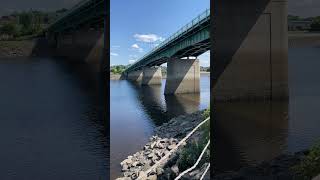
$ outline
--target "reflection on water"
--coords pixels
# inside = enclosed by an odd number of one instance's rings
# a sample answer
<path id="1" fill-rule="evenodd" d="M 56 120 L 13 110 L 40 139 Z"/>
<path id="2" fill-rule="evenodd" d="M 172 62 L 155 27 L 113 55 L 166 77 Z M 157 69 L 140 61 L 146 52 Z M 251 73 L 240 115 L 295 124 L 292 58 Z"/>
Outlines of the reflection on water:
<path id="1" fill-rule="evenodd" d="M 217 171 L 225 171 L 236 170 L 243 166 L 254 165 L 263 161 L 271 159 L 283 153 L 300 151 L 309 147 L 320 139 L 320 132 L 319 130 L 320 124 L 318 112 L 320 103 L 320 84 L 318 80 L 320 73 L 319 69 L 320 65 L 319 56 L 320 58 L 320 52 L 318 48 L 297 48 L 293 49 L 289 49 L 289 102 L 267 102 L 263 103 L 259 102 L 243 103 L 245 102 L 219 103 L 214 104 L 214 119 L 216 123 L 214 130 L 216 134 L 215 155 L 215 165 Z"/>
<path id="2" fill-rule="evenodd" d="M 239 168 L 240 166 L 251 165 L 261 162 L 265 160 L 270 160 L 281 153 L 282 151 L 286 149 L 287 143 L 286 145 L 288 130 L 288 102 L 253 102 L 249 103 L 241 102 L 234 102 L 230 103 L 215 103 L 214 119 L 218 122 L 215 123 L 217 136 L 219 144 L 216 144 L 217 148 L 216 157 L 222 159 L 217 159 L 217 165 L 216 167 L 217 171 L 222 171 Z"/>
<path id="3" fill-rule="evenodd" d="M 111 152 L 111 179 L 113 179 L 120 175 L 121 170 L 119 163 L 129 155 L 139 151 L 147 142 L 149 137 L 153 135 L 153 131 L 154 127 L 166 122 L 172 118 L 183 114 L 195 112 L 196 111 L 208 107 L 210 94 L 209 90 L 210 86 L 209 81 L 209 75 L 202 75 L 200 84 L 201 92 L 200 94 L 168 95 L 164 95 L 165 80 L 163 80 L 162 85 L 144 86 L 124 80 L 122 81 L 110 81 L 110 105 L 111 111 L 110 116 L 111 124 L 111 134 L 110 138 Z"/>
<path id="4" fill-rule="evenodd" d="M 103 84 L 98 73 L 85 64 L 66 63 L 64 60 L 56 59 L 35 58 L 27 59 L 20 59 L 0 60 L 0 88 L 1 96 L 0 105 L 1 109 L 0 114 L 0 140 L 1 144 L 0 153 L 0 180 L 18 179 L 43 180 L 72 179 L 82 180 L 103 179 L 108 179 L 107 163 L 108 147 L 106 132 L 107 128 L 102 116 L 104 109 L 103 88 Z"/>

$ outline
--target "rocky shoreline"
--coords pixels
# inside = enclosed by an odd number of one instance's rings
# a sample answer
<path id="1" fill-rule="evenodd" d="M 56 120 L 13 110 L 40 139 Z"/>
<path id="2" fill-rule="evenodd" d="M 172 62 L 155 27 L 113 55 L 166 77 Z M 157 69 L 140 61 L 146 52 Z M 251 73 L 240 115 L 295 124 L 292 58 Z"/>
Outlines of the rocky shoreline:
<path id="1" fill-rule="evenodd" d="M 128 180 L 140 178 L 145 176 L 144 172 L 157 162 L 163 157 L 168 154 L 171 149 L 175 148 L 179 141 L 183 138 L 195 127 L 204 120 L 203 111 L 198 111 L 191 114 L 179 116 L 170 120 L 169 122 L 163 124 L 155 129 L 155 136 L 151 137 L 149 142 L 144 146 L 142 150 L 128 157 L 123 161 L 120 164 L 122 168 L 123 177 L 117 178 L 117 180 Z M 174 179 L 177 175 L 181 173 L 177 164 L 177 161 L 182 150 L 186 143 L 178 148 L 177 152 L 170 156 L 169 160 L 166 164 L 162 164 L 153 171 L 151 171 L 145 179 L 155 180 L 159 179 L 164 180 Z M 205 170 L 208 164 L 204 163 L 199 167 L 182 177 L 185 179 L 199 179 Z M 190 140 L 198 138 L 200 132 L 193 134 Z M 209 179 L 209 175 L 207 175 L 205 179 Z"/>

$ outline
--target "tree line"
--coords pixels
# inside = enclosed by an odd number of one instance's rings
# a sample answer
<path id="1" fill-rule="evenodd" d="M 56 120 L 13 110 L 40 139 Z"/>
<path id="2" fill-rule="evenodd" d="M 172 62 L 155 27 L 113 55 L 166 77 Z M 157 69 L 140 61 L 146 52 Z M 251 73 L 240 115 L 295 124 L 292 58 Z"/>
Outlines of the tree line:
<path id="1" fill-rule="evenodd" d="M 320 31 L 320 16 L 310 17 L 303 18 L 303 17 L 292 15 L 288 15 L 288 21 L 311 21 L 310 28 L 309 30 L 312 31 Z"/>
<path id="2" fill-rule="evenodd" d="M 67 9 L 61 9 L 54 12 L 47 12 L 31 10 L 30 11 L 16 12 L 11 14 L 11 15 L 0 18 L 0 21 L 6 21 L 4 22 L 0 22 L 0 35 L 7 35 L 14 38 L 15 37 L 30 35 L 35 35 L 39 33 L 57 18 L 58 16 L 67 11 Z"/>

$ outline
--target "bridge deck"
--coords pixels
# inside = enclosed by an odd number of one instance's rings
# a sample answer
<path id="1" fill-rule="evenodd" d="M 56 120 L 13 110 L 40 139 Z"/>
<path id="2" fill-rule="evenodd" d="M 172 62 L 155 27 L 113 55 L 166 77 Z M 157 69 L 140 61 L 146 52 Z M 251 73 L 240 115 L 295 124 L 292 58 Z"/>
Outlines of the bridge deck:
<path id="1" fill-rule="evenodd" d="M 160 65 L 168 61 L 169 58 L 179 58 L 191 56 L 198 56 L 206 51 L 210 50 L 210 40 L 209 36 L 210 20 L 210 11 L 209 9 L 199 15 L 190 22 L 184 26 L 160 44 L 133 64 L 127 69 L 126 69 L 125 73 L 139 69 L 146 66 L 155 66 Z"/>
<path id="2" fill-rule="evenodd" d="M 105 12 L 104 5 L 104 0 L 83 0 L 69 10 L 50 25 L 47 29 L 47 31 L 52 32 L 62 32 L 75 29 L 79 27 L 84 25 L 87 26 L 99 24 L 103 24 L 103 20 Z"/>

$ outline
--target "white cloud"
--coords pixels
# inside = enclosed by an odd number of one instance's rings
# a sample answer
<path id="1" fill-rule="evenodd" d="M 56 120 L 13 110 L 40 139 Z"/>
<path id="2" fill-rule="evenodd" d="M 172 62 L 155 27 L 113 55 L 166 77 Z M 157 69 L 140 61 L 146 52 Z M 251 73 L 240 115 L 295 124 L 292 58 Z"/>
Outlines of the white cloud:
<path id="1" fill-rule="evenodd" d="M 118 56 L 118 54 L 116 53 L 112 53 L 111 51 L 110 55 L 113 56 Z"/>
<path id="2" fill-rule="evenodd" d="M 138 44 L 133 44 L 131 47 L 135 49 L 139 49 L 140 47 L 139 48 Z"/>
<path id="3" fill-rule="evenodd" d="M 139 47 L 139 45 L 137 44 L 133 44 L 131 47 L 131 48 L 140 52 L 143 52 L 143 48 Z"/>
<path id="4" fill-rule="evenodd" d="M 134 37 L 136 40 L 137 41 L 149 43 L 152 42 L 160 41 L 164 41 L 164 38 L 159 36 L 155 34 L 135 34 Z"/>
<path id="5" fill-rule="evenodd" d="M 129 59 L 129 64 L 131 64 L 135 62 L 137 60 L 132 60 L 134 59 L 130 60 Z"/>

